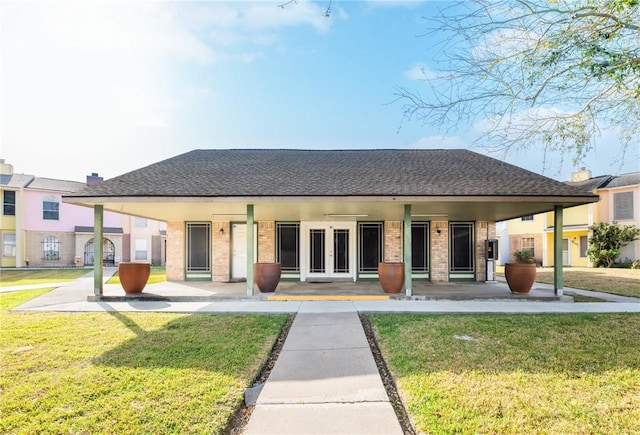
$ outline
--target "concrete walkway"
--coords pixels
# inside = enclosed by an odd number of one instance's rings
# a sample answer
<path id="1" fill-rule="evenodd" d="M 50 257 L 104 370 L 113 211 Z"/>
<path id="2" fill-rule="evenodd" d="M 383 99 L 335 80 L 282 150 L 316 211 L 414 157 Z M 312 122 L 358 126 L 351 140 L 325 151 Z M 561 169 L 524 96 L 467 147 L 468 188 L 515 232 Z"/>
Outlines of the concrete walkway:
<path id="1" fill-rule="evenodd" d="M 278 359 L 260 393 L 244 434 L 403 434 L 402 430 L 388 397 L 355 308 L 342 304 L 333 306 L 334 312 L 326 312 L 326 307 L 318 312 L 299 312 L 293 323 Z"/>

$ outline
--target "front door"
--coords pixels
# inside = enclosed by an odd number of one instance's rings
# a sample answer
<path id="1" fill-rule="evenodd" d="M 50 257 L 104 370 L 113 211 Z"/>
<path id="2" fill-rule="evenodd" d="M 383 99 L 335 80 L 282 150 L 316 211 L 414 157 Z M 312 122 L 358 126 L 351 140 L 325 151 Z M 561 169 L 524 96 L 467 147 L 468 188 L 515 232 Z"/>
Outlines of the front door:
<path id="1" fill-rule="evenodd" d="M 245 224 L 235 223 L 231 225 L 232 264 L 231 267 L 231 279 L 238 280 L 246 279 L 247 275 L 247 225 Z M 257 238 L 254 238 L 254 262 L 257 261 L 257 247 L 256 242 Z M 256 233 L 256 230 L 254 230 L 254 237 Z"/>
<path id="2" fill-rule="evenodd" d="M 302 280 L 324 279 L 355 279 L 355 256 L 354 245 L 355 223 L 308 223 L 303 225 L 302 234 L 303 234 L 302 263 L 304 267 Z"/>
<path id="3" fill-rule="evenodd" d="M 570 265 L 570 260 L 569 243 L 569 239 L 567 238 L 563 238 L 562 243 L 562 244 L 563 265 Z"/>

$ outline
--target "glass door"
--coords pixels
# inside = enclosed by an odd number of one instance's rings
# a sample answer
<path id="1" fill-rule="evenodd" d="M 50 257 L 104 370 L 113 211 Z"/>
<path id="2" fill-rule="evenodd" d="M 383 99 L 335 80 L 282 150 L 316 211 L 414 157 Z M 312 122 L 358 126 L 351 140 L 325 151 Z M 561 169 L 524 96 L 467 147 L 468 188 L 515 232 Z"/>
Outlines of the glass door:
<path id="1" fill-rule="evenodd" d="M 304 278 L 317 279 L 348 278 L 355 278 L 354 244 L 353 237 L 355 224 L 343 223 L 309 223 L 303 225 L 304 245 L 302 251 L 304 258 L 302 263 L 305 267 Z"/>

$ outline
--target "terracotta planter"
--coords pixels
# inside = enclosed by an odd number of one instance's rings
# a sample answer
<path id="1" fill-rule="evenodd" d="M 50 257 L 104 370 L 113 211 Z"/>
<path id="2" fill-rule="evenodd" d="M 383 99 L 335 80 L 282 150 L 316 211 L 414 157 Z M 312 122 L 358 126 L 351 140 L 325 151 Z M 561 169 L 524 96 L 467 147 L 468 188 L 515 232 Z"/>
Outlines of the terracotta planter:
<path id="1" fill-rule="evenodd" d="M 383 289 L 387 293 L 400 293 L 404 285 L 405 276 L 404 263 L 396 262 L 380 262 L 378 268 L 378 274 L 380 283 Z"/>
<path id="2" fill-rule="evenodd" d="M 147 282 L 150 275 L 150 263 L 136 262 L 121 262 L 118 266 L 118 274 L 120 281 L 125 293 L 141 293 L 146 285 Z"/>
<path id="3" fill-rule="evenodd" d="M 254 263 L 254 280 L 260 291 L 266 293 L 274 292 L 279 282 L 281 275 L 281 267 L 280 263 Z"/>
<path id="4" fill-rule="evenodd" d="M 536 265 L 532 263 L 505 263 L 505 278 L 512 293 L 528 293 L 532 287 L 536 277 Z"/>

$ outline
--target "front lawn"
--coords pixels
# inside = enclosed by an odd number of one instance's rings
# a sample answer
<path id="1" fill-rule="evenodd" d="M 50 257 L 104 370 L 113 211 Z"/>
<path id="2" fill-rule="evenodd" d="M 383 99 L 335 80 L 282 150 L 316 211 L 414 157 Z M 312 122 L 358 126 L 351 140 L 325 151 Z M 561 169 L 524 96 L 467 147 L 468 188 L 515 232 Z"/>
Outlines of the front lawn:
<path id="1" fill-rule="evenodd" d="M 408 411 L 418 431 L 431 434 L 522 433 L 640 433 L 640 314 L 513 315 L 413 315 L 381 314 L 368 316 L 385 360 L 395 379 Z"/>
<path id="2" fill-rule="evenodd" d="M 636 269 L 608 268 L 565 268 L 563 273 L 564 277 L 564 286 L 566 287 L 597 291 L 625 296 L 636 297 L 640 297 L 640 270 Z M 544 269 L 538 268 L 537 271 L 536 281 L 549 284 L 553 284 L 553 269 L 545 268 Z"/>
<path id="3" fill-rule="evenodd" d="M 149 313 L 52 313 L 12 312 L 8 310 L 47 290 L 35 290 L 0 294 L 2 325 L 0 333 L 0 358 L 2 366 L 0 382 L 0 433 L 13 434 L 58 433 L 110 434 L 115 433 L 222 433 L 242 402 L 244 389 L 255 379 L 288 318 L 284 315 L 229 315 Z"/>
<path id="4" fill-rule="evenodd" d="M 0 287 L 38 284 L 42 284 L 72 281 L 85 275 L 92 272 L 92 270 L 83 268 L 63 269 L 8 269 L 0 271 Z"/>
<path id="5" fill-rule="evenodd" d="M 636 269 L 612 268 L 586 268 L 572 267 L 563 269 L 564 283 L 565 287 L 602 292 L 632 297 L 640 297 L 640 270 Z M 537 268 L 536 278 L 536 282 L 549 284 L 553 284 L 553 268 L 548 268 Z M 504 267 L 499 265 L 496 269 L 496 274 L 504 277 Z"/>

